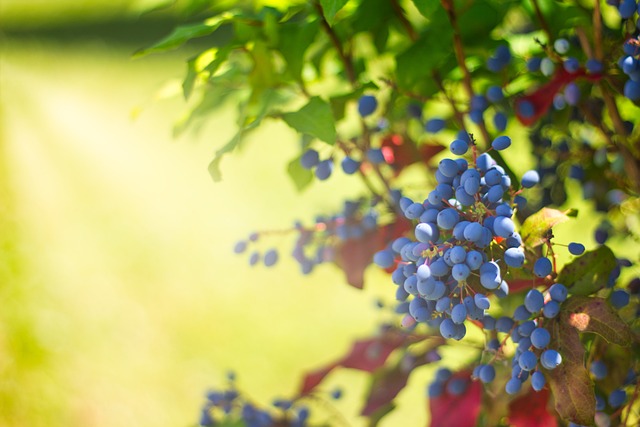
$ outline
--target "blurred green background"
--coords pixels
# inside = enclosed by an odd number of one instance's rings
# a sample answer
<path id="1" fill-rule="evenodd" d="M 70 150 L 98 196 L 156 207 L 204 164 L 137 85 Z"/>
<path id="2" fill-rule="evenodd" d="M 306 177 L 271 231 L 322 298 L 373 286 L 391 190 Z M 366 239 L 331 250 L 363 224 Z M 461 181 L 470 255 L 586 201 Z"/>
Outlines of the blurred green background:
<path id="1" fill-rule="evenodd" d="M 273 398 L 294 396 L 304 372 L 335 360 L 347 350 L 354 339 L 373 334 L 383 315 L 373 307 L 375 298 L 386 293 L 385 279 L 363 293 L 345 285 L 341 272 L 327 265 L 310 277 L 303 277 L 289 255 L 293 241 L 287 237 L 265 244 L 281 248 L 281 261 L 275 269 L 249 268 L 246 257 L 232 255 L 233 243 L 255 230 L 288 228 L 295 219 L 310 221 L 314 214 L 338 211 L 344 197 L 361 189 L 338 176 L 299 197 L 285 172 L 287 161 L 297 153 L 297 137 L 288 127 L 272 124 L 249 138 L 249 150 L 224 159 L 224 182 L 214 185 L 206 171 L 213 152 L 233 135 L 234 102 L 195 133 L 172 140 L 172 125 L 187 108 L 178 91 L 189 50 L 131 60 L 132 53 L 167 33 L 182 16 L 178 7 L 151 14 L 140 13 L 151 1 L 1 0 L 0 5 L 1 40 L 0 77 L 1 208 L 0 253 L 0 425 L 9 427 L 68 426 L 185 426 L 195 424 L 204 392 L 210 387 L 224 387 L 227 369 L 238 372 L 239 387 L 263 406 Z M 341 385 L 346 397 L 335 404 L 353 426 L 363 424 L 356 415 L 368 380 L 364 373 L 338 371 L 327 378 L 325 390 Z M 424 374 L 413 375 L 414 392 L 403 392 L 405 409 L 388 418 L 386 426 L 409 414 L 417 424 L 425 424 Z M 328 419 L 332 425 L 341 425 L 341 418 Z"/>
<path id="2" fill-rule="evenodd" d="M 233 136 L 234 102 L 195 131 L 172 140 L 172 125 L 188 108 L 180 94 L 180 80 L 192 48 L 133 60 L 132 53 L 167 34 L 183 17 L 179 1 L 170 9 L 143 15 L 155 0 L 1 0 L 0 11 L 0 427 L 194 426 L 205 390 L 224 386 L 227 370 L 237 371 L 240 388 L 261 405 L 268 405 L 274 397 L 293 397 L 305 372 L 333 361 L 346 352 L 353 340 L 373 334 L 385 315 L 374 307 L 376 298 L 389 299 L 391 283 L 373 268 L 367 271 L 368 287 L 362 292 L 347 286 L 339 270 L 322 265 L 309 277 L 303 277 L 289 256 L 294 241 L 286 235 L 263 244 L 280 248 L 281 260 L 277 268 L 249 268 L 246 257 L 232 255 L 233 244 L 255 230 L 285 229 L 297 219 L 309 222 L 315 215 L 338 211 L 344 199 L 363 190 L 340 173 L 300 196 L 285 173 L 286 165 L 299 151 L 297 136 L 285 126 L 271 122 L 247 139 L 247 149 L 222 161 L 223 183 L 213 184 L 206 169 L 214 151 Z M 327 392 L 341 386 L 346 396 L 333 404 L 344 419 L 323 403 L 319 420 L 334 425 L 365 425 L 357 415 L 369 378 L 364 372 L 338 371 L 329 375 L 322 388 Z M 427 419 L 424 389 L 433 367 L 417 370 L 397 399 L 398 409 L 382 421 L 383 426 L 424 425 Z M 580 220 L 562 226 L 555 235 L 567 242 L 576 236 L 592 247 L 592 231 L 603 217 L 577 201 L 581 192 L 575 187 L 568 206 L 581 208 Z M 520 172 L 533 165 L 530 157 L 514 150 Z M 460 361 L 450 352 L 443 361 L 453 368 Z"/>

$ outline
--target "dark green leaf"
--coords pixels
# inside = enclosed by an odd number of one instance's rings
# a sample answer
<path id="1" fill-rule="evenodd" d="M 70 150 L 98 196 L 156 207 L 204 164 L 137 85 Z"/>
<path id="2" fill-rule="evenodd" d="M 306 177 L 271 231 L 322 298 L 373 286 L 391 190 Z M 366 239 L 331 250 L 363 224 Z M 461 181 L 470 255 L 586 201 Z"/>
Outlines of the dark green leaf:
<path id="1" fill-rule="evenodd" d="M 287 167 L 287 172 L 296 187 L 297 191 L 301 192 L 306 189 L 313 180 L 313 174 L 310 170 L 306 169 L 301 165 L 300 160 L 300 156 L 299 156 L 290 161 Z"/>
<path id="2" fill-rule="evenodd" d="M 608 247 L 603 245 L 592 251 L 587 252 L 566 265 L 559 274 L 558 281 L 568 287 L 570 292 L 575 295 L 590 295 L 605 287 L 608 281 L 610 274 L 616 266 L 617 262 L 613 253 Z"/>
<path id="3" fill-rule="evenodd" d="M 452 56 L 451 48 L 452 40 L 452 33 L 450 29 L 439 32 L 433 31 L 427 31 L 421 38 L 421 39 L 396 57 L 396 67 L 397 83 L 400 88 L 408 90 L 414 89 L 414 85 L 425 82 L 433 82 L 432 72 L 435 70 L 445 71 L 443 64 L 450 60 Z"/>
<path id="4" fill-rule="evenodd" d="M 458 11 L 458 26 L 465 46 L 481 44 L 485 44 L 486 36 L 501 22 L 510 6 L 513 1 L 501 0 L 493 0 L 491 1 L 486 0 L 471 2 L 469 7 L 463 6 Z"/>
<path id="5" fill-rule="evenodd" d="M 570 218 L 565 213 L 558 210 L 547 208 L 542 208 L 541 210 L 527 218 L 522 225 L 520 232 L 525 245 L 534 247 L 542 244 L 551 229 L 556 225 L 566 221 Z"/>
<path id="6" fill-rule="evenodd" d="M 605 300 L 601 298 L 593 298 L 575 295 L 569 298 L 563 305 L 563 310 L 569 313 L 569 323 L 581 332 L 589 332 L 598 334 L 608 342 L 624 346 L 629 346 L 632 344 L 634 337 L 629 327 L 619 316 L 609 303 Z"/>
<path id="7" fill-rule="evenodd" d="M 335 21 L 335 17 L 337 13 L 341 10 L 348 1 L 349 0 L 319 0 L 322 7 L 325 18 L 329 24 L 329 25 L 333 25 Z"/>
<path id="8" fill-rule="evenodd" d="M 208 35 L 214 32 L 223 24 L 232 20 L 235 15 L 233 12 L 226 12 L 208 19 L 202 23 L 190 24 L 177 27 L 167 36 L 155 44 L 145 49 L 139 51 L 134 54 L 134 57 L 139 57 L 151 53 L 165 51 L 177 48 L 186 42 L 191 39 Z"/>
<path id="9" fill-rule="evenodd" d="M 328 143 L 333 145 L 337 138 L 334 120 L 330 105 L 319 97 L 313 97 L 307 104 L 298 111 L 286 113 L 282 115 L 283 120 L 292 128 L 301 133 L 308 134 Z"/>
<path id="10" fill-rule="evenodd" d="M 554 369 L 546 371 L 552 393 L 554 397 L 556 410 L 564 420 L 570 421 L 582 425 L 592 425 L 595 414 L 595 396 L 593 383 L 583 361 L 585 351 L 576 329 L 569 325 L 567 318 L 568 314 L 562 313 L 553 324 L 551 348 L 555 348 L 562 355 L 562 363 Z"/>
<path id="11" fill-rule="evenodd" d="M 425 18 L 430 19 L 432 18 L 432 16 L 437 9 L 441 8 L 440 2 L 431 0 L 412 0 L 412 1 L 417 9 Z"/>

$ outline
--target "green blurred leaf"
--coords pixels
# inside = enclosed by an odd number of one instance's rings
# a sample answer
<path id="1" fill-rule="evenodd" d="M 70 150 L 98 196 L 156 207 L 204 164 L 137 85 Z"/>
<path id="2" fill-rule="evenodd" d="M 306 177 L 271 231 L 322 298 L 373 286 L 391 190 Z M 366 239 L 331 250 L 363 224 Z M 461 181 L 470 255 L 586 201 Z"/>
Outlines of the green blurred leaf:
<path id="1" fill-rule="evenodd" d="M 209 163 L 208 171 L 215 182 L 220 181 L 222 177 L 220 169 L 220 163 L 223 156 L 232 151 L 241 143 L 244 136 L 251 131 L 257 128 L 265 117 L 275 110 L 283 103 L 284 95 L 275 89 L 269 89 L 265 91 L 253 90 L 245 102 L 241 104 L 239 108 L 240 112 L 238 123 L 239 130 L 229 142 L 216 151 L 213 160 Z"/>
<path id="2" fill-rule="evenodd" d="M 507 11 L 515 1 L 511 0 L 484 0 L 471 2 L 469 6 L 463 6 L 458 11 L 458 26 L 465 46 L 486 44 L 487 36 L 494 28 L 501 23 Z"/>
<path id="3" fill-rule="evenodd" d="M 569 312 L 569 323 L 581 332 L 589 332 L 598 334 L 608 342 L 624 346 L 630 346 L 634 338 L 633 334 L 629 327 L 619 316 L 610 304 L 602 298 L 596 298 L 574 295 L 568 299 L 563 305 L 563 311 Z"/>
<path id="4" fill-rule="evenodd" d="M 558 318 L 554 321 L 552 331 L 552 340 L 549 347 L 558 350 L 562 357 L 562 363 L 553 370 L 545 370 L 555 403 L 555 409 L 563 419 L 582 425 L 592 425 L 595 414 L 595 396 L 593 383 L 583 361 L 585 351 L 577 330 L 568 323 L 568 313 L 562 312 Z"/>
<path id="5" fill-rule="evenodd" d="M 185 100 L 188 100 L 192 92 L 198 73 L 196 67 L 197 57 L 193 57 L 187 61 L 187 72 L 184 80 L 182 84 L 183 94 Z"/>
<path id="6" fill-rule="evenodd" d="M 330 105 L 319 97 L 313 97 L 307 104 L 298 111 L 294 112 L 289 112 L 282 115 L 283 120 L 292 128 L 301 133 L 308 134 L 332 145 L 335 143 L 337 137 L 334 119 L 332 114 Z"/>
<path id="7" fill-rule="evenodd" d="M 434 31 L 428 31 L 415 43 L 403 52 L 396 56 L 396 68 L 397 84 L 401 89 L 408 90 L 412 90 L 416 84 L 421 84 L 425 82 L 433 82 L 432 72 L 435 70 L 445 71 L 443 65 L 453 56 L 451 51 L 452 39 L 452 31 L 449 29 L 438 33 Z M 435 83 L 432 83 L 432 87 L 436 87 Z"/>
<path id="8" fill-rule="evenodd" d="M 603 245 L 592 251 L 587 252 L 574 260 L 563 268 L 558 277 L 558 282 L 565 284 L 573 295 L 589 295 L 594 293 L 606 286 L 610 275 L 617 264 L 616 259 L 612 251 L 608 247 Z"/>
<path id="9" fill-rule="evenodd" d="M 425 18 L 430 19 L 436 10 L 441 7 L 439 2 L 431 0 L 412 0 L 412 1 L 417 9 Z"/>
<path id="10" fill-rule="evenodd" d="M 301 192 L 305 190 L 313 180 L 313 174 L 311 170 L 305 169 L 301 164 L 300 159 L 300 155 L 289 162 L 287 168 L 287 172 L 289 176 L 292 180 L 298 192 Z"/>
<path id="11" fill-rule="evenodd" d="M 332 26 L 335 22 L 335 17 L 337 13 L 341 10 L 348 1 L 349 0 L 319 0 L 322 7 L 324 16 L 327 22 Z"/>
<path id="12" fill-rule="evenodd" d="M 302 23 L 294 22 L 287 23 L 280 26 L 280 31 L 279 44 L 278 48 L 288 65 L 287 70 L 291 77 L 299 81 L 305 60 L 305 53 L 314 40 L 319 28 L 318 21 L 311 21 Z"/>
<path id="13" fill-rule="evenodd" d="M 550 231 L 555 225 L 562 223 L 568 220 L 569 218 L 566 213 L 560 211 L 555 209 L 543 208 L 541 210 L 530 216 L 523 222 L 520 232 L 521 236 L 525 245 L 534 247 L 542 244 Z"/>
<path id="14" fill-rule="evenodd" d="M 177 27 L 167 36 L 155 44 L 145 49 L 140 50 L 134 54 L 134 57 L 140 57 L 152 53 L 165 51 L 177 48 L 189 40 L 194 38 L 201 37 L 211 34 L 218 29 L 221 25 L 230 21 L 236 16 L 236 12 L 226 12 L 208 19 L 201 23 L 190 24 Z"/>

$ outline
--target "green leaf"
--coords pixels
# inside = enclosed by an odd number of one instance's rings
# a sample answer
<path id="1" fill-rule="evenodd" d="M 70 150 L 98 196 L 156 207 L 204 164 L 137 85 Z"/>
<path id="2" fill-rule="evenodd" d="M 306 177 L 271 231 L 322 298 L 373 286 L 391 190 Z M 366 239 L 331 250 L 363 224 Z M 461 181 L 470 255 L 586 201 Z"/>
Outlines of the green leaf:
<path id="1" fill-rule="evenodd" d="M 265 91 L 258 91 L 254 90 L 250 95 L 246 102 L 240 105 L 240 115 L 238 119 L 239 130 L 229 142 L 216 151 L 213 160 L 209 163 L 208 171 L 215 182 L 220 181 L 222 177 L 220 169 L 220 163 L 223 156 L 232 151 L 239 145 L 246 134 L 255 129 L 261 124 L 262 120 L 282 103 L 284 98 L 283 94 L 273 88 Z"/>
<path id="2" fill-rule="evenodd" d="M 441 7 L 439 1 L 427 0 L 412 0 L 417 10 L 427 19 L 431 19 L 435 11 Z"/>
<path id="3" fill-rule="evenodd" d="M 312 43 L 318 31 L 319 26 L 317 21 L 299 23 L 291 22 L 280 26 L 280 35 L 278 48 L 288 65 L 287 70 L 291 77 L 299 81 L 305 58 L 305 53 L 307 49 Z"/>
<path id="4" fill-rule="evenodd" d="M 634 336 L 628 325 L 622 320 L 610 304 L 604 298 L 593 298 L 575 295 L 569 298 L 563 305 L 563 310 L 569 313 L 569 323 L 581 332 L 588 332 L 595 333 L 604 338 L 607 342 L 617 344 L 621 346 L 630 346 L 634 340 Z"/>
<path id="5" fill-rule="evenodd" d="M 292 128 L 301 133 L 308 134 L 332 145 L 335 143 L 337 137 L 334 119 L 332 114 L 330 105 L 319 97 L 313 97 L 307 104 L 298 111 L 286 113 L 282 115 L 283 120 Z"/>
<path id="6" fill-rule="evenodd" d="M 458 13 L 458 26 L 465 46 L 484 44 L 487 38 L 486 35 L 490 33 L 496 26 L 500 24 L 510 6 L 515 1 L 499 0 L 485 0 L 472 2 L 468 7 L 461 7 Z"/>
<path id="7" fill-rule="evenodd" d="M 344 7 L 348 0 L 319 0 L 322 7 L 324 16 L 328 23 L 332 26 L 335 22 L 335 17 L 338 12 Z"/>
<path id="8" fill-rule="evenodd" d="M 177 48 L 186 42 L 191 39 L 208 35 L 214 32 L 223 24 L 233 19 L 237 15 L 233 12 L 226 12 L 208 19 L 201 23 L 190 24 L 177 27 L 167 36 L 155 44 L 145 49 L 140 50 L 134 54 L 134 57 L 140 57 L 152 53 L 165 51 Z"/>
<path id="9" fill-rule="evenodd" d="M 187 73 L 184 80 L 182 84 L 183 94 L 185 100 L 188 100 L 192 92 L 198 73 L 196 67 L 197 57 L 193 57 L 187 61 Z"/>
<path id="10" fill-rule="evenodd" d="M 313 174 L 311 170 L 305 169 L 301 164 L 300 159 L 300 155 L 289 162 L 287 168 L 287 172 L 294 184 L 298 192 L 301 192 L 305 190 L 313 180 Z"/>
<path id="11" fill-rule="evenodd" d="M 568 287 L 570 292 L 575 295 L 589 295 L 594 293 L 606 286 L 610 275 L 617 264 L 616 258 L 613 253 L 608 247 L 603 245 L 592 251 L 587 252 L 566 265 L 559 274 L 558 281 Z"/>
<path id="12" fill-rule="evenodd" d="M 562 357 L 562 363 L 554 369 L 546 371 L 550 388 L 555 401 L 555 409 L 563 419 L 582 425 L 592 425 L 595 414 L 595 396 L 593 383 L 583 362 L 585 351 L 576 329 L 569 325 L 566 315 L 563 311 L 553 324 L 552 333 L 552 341 L 549 347 L 557 349 Z"/>
<path id="13" fill-rule="evenodd" d="M 434 31 L 429 31 L 418 40 L 415 44 L 411 45 L 408 49 L 396 56 L 396 67 L 397 83 L 400 88 L 409 90 L 414 89 L 414 85 L 426 82 L 433 82 L 432 74 L 433 70 L 446 71 L 442 65 L 448 61 L 452 56 L 451 48 L 452 40 L 452 33 L 450 29 L 444 30 L 439 34 Z M 435 82 L 432 87 L 436 87 Z M 435 40 L 439 41 L 434 44 Z"/>
<path id="14" fill-rule="evenodd" d="M 558 210 L 547 208 L 542 208 L 541 210 L 527 218 L 522 225 L 520 233 L 525 245 L 534 247 L 542 244 L 550 231 L 556 225 L 566 221 L 570 218 L 565 213 Z"/>

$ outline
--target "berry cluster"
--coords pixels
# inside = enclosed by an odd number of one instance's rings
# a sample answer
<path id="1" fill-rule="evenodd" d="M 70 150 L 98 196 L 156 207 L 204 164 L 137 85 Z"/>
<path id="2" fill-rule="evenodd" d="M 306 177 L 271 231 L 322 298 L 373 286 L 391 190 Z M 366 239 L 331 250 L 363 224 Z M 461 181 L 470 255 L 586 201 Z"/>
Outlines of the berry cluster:
<path id="1" fill-rule="evenodd" d="M 233 249 L 238 254 L 246 252 L 250 245 L 257 244 L 260 238 L 270 235 L 281 234 L 298 233 L 292 253 L 293 258 L 299 263 L 302 273 L 306 275 L 310 273 L 316 265 L 334 261 L 337 247 L 347 241 L 363 238 L 366 234 L 378 228 L 378 214 L 373 208 L 363 208 L 363 200 L 358 201 L 345 201 L 342 211 L 338 214 L 330 216 L 317 216 L 314 225 L 306 228 L 301 222 L 296 223 L 293 228 L 279 231 L 267 231 L 251 234 L 247 239 L 238 241 Z M 257 250 L 253 250 L 249 258 L 250 265 L 255 265 L 262 259 L 265 265 L 269 267 L 274 265 L 278 260 L 279 255 L 276 249 L 270 248 L 263 255 Z"/>
<path id="2" fill-rule="evenodd" d="M 515 231 L 513 202 L 517 200 L 524 204 L 524 199 L 512 187 L 510 178 L 488 153 L 477 155 L 476 146 L 463 139 L 455 139 L 450 146 L 451 153 L 461 156 L 472 150 L 472 166 L 463 158 L 454 159 L 446 158 L 440 161 L 436 175 L 437 185 L 424 202 L 414 202 L 404 196 L 400 201 L 400 206 L 406 218 L 417 221 L 414 234 L 417 242 L 401 236 L 386 249 L 375 254 L 374 262 L 382 268 L 395 268 L 391 278 L 397 286 L 396 298 L 404 302 L 412 295 L 410 302 L 403 304 L 407 313 L 402 323 L 409 327 L 417 322 L 425 322 L 433 326 L 438 326 L 443 337 L 461 340 L 466 334 L 465 322 L 467 318 L 478 321 L 482 320 L 490 306 L 489 295 L 506 296 L 510 290 L 503 277 L 510 268 L 518 269 L 526 262 L 520 235 Z M 492 150 L 504 150 L 510 146 L 512 140 L 504 135 L 493 140 Z M 529 188 L 538 182 L 537 173 L 530 171 L 523 176 L 522 187 Z"/>
<path id="3" fill-rule="evenodd" d="M 220 423 L 224 425 L 235 425 L 239 422 L 248 427 L 271 427 L 275 426 L 292 427 L 304 427 L 308 425 L 309 409 L 305 406 L 295 405 L 290 400 L 282 399 L 275 399 L 272 403 L 273 409 L 260 408 L 246 400 L 235 388 L 233 378 L 230 378 L 230 386 L 226 391 L 211 390 L 206 393 L 206 401 L 202 407 L 198 426 L 204 427 L 216 426 Z"/>

